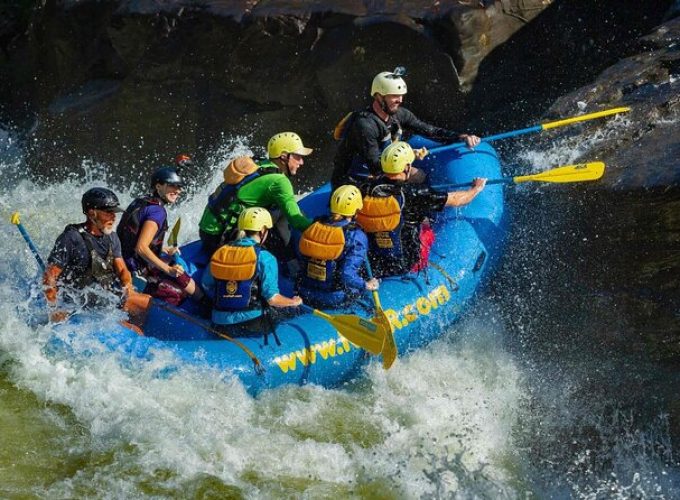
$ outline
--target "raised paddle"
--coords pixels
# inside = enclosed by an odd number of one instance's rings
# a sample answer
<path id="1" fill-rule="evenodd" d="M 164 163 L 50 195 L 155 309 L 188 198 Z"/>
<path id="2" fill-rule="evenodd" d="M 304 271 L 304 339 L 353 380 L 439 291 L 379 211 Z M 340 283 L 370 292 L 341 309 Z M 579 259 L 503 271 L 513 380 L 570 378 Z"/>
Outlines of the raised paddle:
<path id="1" fill-rule="evenodd" d="M 14 212 L 12 215 L 10 220 L 12 224 L 16 225 L 26 243 L 28 244 L 29 248 L 34 256 L 40 268 L 43 272 L 46 270 L 46 266 L 37 249 L 26 230 L 23 226 L 20 221 L 20 217 L 19 212 Z"/>
<path id="2" fill-rule="evenodd" d="M 303 304 L 300 307 L 304 310 L 327 321 L 344 337 L 352 343 L 364 349 L 372 354 L 376 355 L 382 352 L 387 332 L 384 326 L 375 322 L 355 315 L 341 314 L 335 314 L 331 315 Z"/>
<path id="3" fill-rule="evenodd" d="M 593 181 L 601 178 L 604 174 L 605 166 L 604 162 L 591 162 L 589 163 L 572 165 L 559 167 L 535 174 L 488 180 L 486 184 L 516 184 L 526 182 L 570 183 L 575 182 Z M 462 184 L 443 185 L 431 186 L 435 189 L 444 190 L 467 187 L 473 183 L 464 183 Z"/>
<path id="4" fill-rule="evenodd" d="M 375 289 L 372 293 L 375 309 L 375 313 L 374 320 L 377 324 L 382 326 L 386 330 L 385 340 L 381 352 L 383 359 L 383 367 L 385 370 L 389 369 L 396 359 L 398 355 L 397 347 L 394 338 L 394 332 L 393 327 L 382 308 L 378 292 Z M 369 279 L 374 278 L 369 260 L 366 257 L 365 264 Z"/>
<path id="5" fill-rule="evenodd" d="M 628 107 L 619 107 L 607 110 L 581 115 L 545 123 L 526 128 L 493 135 L 481 138 L 481 142 L 489 142 L 516 136 L 539 132 L 568 125 L 579 122 L 587 121 L 616 114 L 628 112 L 632 109 Z M 429 154 L 434 154 L 458 147 L 464 146 L 466 142 L 457 142 L 429 150 Z"/>
<path id="6" fill-rule="evenodd" d="M 181 216 L 175 223 L 169 235 L 168 240 L 168 245 L 177 248 L 178 246 L 178 236 L 181 226 Z"/>

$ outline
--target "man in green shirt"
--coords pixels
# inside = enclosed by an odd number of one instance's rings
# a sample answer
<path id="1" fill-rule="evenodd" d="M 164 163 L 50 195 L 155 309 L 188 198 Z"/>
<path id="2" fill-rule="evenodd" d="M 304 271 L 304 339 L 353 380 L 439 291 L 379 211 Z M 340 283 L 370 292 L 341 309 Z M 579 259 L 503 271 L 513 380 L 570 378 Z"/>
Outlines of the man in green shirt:
<path id="1" fill-rule="evenodd" d="M 290 235 L 287 224 L 300 231 L 304 231 L 313 222 L 302 213 L 297 203 L 289 177 L 295 175 L 304 162 L 304 157 L 312 153 L 312 149 L 304 146 L 298 134 L 291 132 L 283 132 L 275 135 L 269 140 L 267 148 L 268 158 L 255 161 L 249 157 L 236 158 L 224 169 L 224 180 L 210 197 L 199 224 L 199 232 L 205 253 L 209 256 L 226 241 L 233 240 L 237 218 L 245 208 L 256 207 L 266 208 L 273 212 L 276 226 L 284 247 L 289 243 Z"/>

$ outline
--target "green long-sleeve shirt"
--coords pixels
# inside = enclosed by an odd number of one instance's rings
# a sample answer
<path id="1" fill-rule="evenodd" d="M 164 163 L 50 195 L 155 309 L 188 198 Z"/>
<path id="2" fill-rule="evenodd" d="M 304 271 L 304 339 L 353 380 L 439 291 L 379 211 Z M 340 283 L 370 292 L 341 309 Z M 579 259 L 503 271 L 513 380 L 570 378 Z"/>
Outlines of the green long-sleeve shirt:
<path id="1" fill-rule="evenodd" d="M 237 194 L 237 198 L 247 207 L 253 207 L 278 208 L 286 218 L 290 225 L 294 228 L 300 231 L 304 231 L 313 221 L 309 219 L 303 214 L 296 201 L 292 185 L 289 179 L 283 174 L 268 174 L 255 179 L 242 187 Z"/>
<path id="2" fill-rule="evenodd" d="M 243 208 L 260 206 L 269 209 L 278 208 L 293 228 L 303 231 L 313 222 L 303 214 L 297 203 L 290 180 L 284 175 L 280 173 L 268 173 L 249 181 L 239 189 L 236 195 L 236 199 Z M 200 229 L 207 234 L 220 235 L 227 229 L 226 225 L 235 223 L 235 217 L 238 213 L 226 208 L 215 214 L 207 205 L 199 224 Z M 265 160 L 261 165 L 261 168 L 277 168 L 274 164 Z M 220 189 L 227 189 L 229 186 L 223 185 Z"/>

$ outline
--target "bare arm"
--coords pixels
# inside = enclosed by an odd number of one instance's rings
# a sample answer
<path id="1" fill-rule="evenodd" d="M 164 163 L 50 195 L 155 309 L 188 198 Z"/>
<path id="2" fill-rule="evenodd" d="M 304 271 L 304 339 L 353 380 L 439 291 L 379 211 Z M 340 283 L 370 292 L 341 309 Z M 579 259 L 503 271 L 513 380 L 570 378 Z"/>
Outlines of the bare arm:
<path id="1" fill-rule="evenodd" d="M 121 257 L 119 257 L 114 259 L 113 266 L 118 276 L 122 286 L 129 292 L 133 290 L 132 277 L 124 261 Z"/>
<path id="2" fill-rule="evenodd" d="M 171 276 L 175 276 L 183 273 L 178 270 L 182 270 L 181 266 L 171 266 L 161 260 L 159 257 L 155 255 L 150 246 L 154 236 L 158 230 L 158 225 L 154 222 L 150 220 L 146 220 L 142 225 L 135 249 L 135 252 L 153 267 L 160 269 L 162 272 Z"/>
<path id="3" fill-rule="evenodd" d="M 470 189 L 463 191 L 448 192 L 447 199 L 445 206 L 450 207 L 457 207 L 465 205 L 469 203 L 484 189 L 486 182 L 486 178 L 475 178 L 473 181 L 473 185 Z"/>
<path id="4" fill-rule="evenodd" d="M 284 296 L 280 294 L 276 294 L 267 301 L 270 306 L 279 308 L 288 307 L 294 307 L 298 306 L 302 304 L 302 299 L 297 296 L 290 298 Z"/>

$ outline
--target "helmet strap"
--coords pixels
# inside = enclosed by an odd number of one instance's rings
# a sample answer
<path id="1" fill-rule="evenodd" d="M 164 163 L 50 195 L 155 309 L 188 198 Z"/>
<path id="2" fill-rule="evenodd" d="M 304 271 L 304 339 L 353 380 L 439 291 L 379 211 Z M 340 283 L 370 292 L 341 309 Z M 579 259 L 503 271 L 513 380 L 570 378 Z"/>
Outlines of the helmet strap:
<path id="1" fill-rule="evenodd" d="M 284 153 L 279 157 L 280 163 L 280 167 L 282 171 L 282 172 L 286 177 L 290 177 L 290 170 L 289 166 L 290 154 L 288 153 Z M 285 155 L 285 160 L 284 158 Z"/>
<path id="2" fill-rule="evenodd" d="M 167 200 L 165 195 L 161 195 L 159 189 L 158 191 L 158 186 L 163 184 L 157 183 L 153 188 L 152 197 L 156 198 L 160 200 L 162 205 L 168 204 L 168 200 Z"/>
<path id="3" fill-rule="evenodd" d="M 87 231 L 95 236 L 103 234 L 103 232 L 99 227 L 96 215 L 91 215 L 86 212 L 86 222 L 85 227 Z M 88 209 L 88 212 L 91 210 L 94 211 L 98 209 Z"/>
<path id="4" fill-rule="evenodd" d="M 384 98 L 380 94 L 376 93 L 374 99 L 373 108 L 376 113 L 383 121 L 387 121 L 390 115 L 390 114 L 386 108 L 386 104 Z"/>

